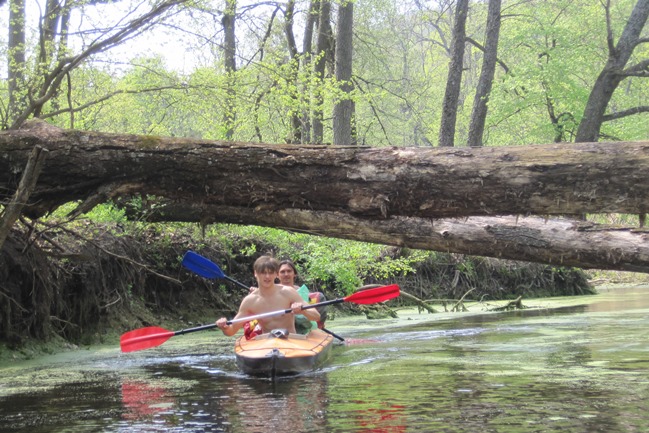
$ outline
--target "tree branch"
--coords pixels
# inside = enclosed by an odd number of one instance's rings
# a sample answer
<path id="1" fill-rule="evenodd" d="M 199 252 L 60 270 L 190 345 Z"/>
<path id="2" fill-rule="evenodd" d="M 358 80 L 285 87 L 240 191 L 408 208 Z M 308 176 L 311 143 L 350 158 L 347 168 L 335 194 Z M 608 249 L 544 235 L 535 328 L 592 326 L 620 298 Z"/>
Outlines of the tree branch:
<path id="1" fill-rule="evenodd" d="M 1 249 L 15 221 L 19 218 L 23 208 L 27 203 L 29 197 L 34 189 L 48 151 L 40 146 L 36 145 L 32 150 L 22 176 L 21 180 L 12 200 L 6 206 L 0 218 L 0 249 Z"/>
<path id="2" fill-rule="evenodd" d="M 610 121 L 620 119 L 629 116 L 641 113 L 645 113 L 649 112 L 649 106 L 638 106 L 640 107 L 635 107 L 615 113 L 609 114 L 603 116 L 603 121 Z"/>

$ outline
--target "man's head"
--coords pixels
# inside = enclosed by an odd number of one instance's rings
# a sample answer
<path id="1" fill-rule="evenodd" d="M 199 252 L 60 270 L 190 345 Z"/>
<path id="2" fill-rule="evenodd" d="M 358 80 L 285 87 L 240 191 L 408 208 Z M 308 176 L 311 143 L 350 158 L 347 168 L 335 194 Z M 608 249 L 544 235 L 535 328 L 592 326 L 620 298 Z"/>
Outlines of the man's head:
<path id="1" fill-rule="evenodd" d="M 259 274 L 268 273 L 272 273 L 277 274 L 280 266 L 278 261 L 274 258 L 267 255 L 265 255 L 258 258 L 254 263 L 253 268 L 254 272 Z"/>
<path id="2" fill-rule="evenodd" d="M 295 282 L 295 278 L 297 277 L 297 270 L 293 262 L 288 259 L 286 259 L 279 262 L 279 276 L 281 284 L 293 286 Z"/>

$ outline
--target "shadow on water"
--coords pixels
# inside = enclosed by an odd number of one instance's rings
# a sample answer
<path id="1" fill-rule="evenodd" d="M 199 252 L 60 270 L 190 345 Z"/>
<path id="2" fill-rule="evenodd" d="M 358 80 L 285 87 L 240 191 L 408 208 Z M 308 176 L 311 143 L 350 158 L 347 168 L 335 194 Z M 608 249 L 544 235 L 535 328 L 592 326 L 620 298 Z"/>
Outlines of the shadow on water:
<path id="1" fill-rule="evenodd" d="M 0 431 L 5 432 L 335 432 L 649 432 L 648 398 L 649 392 L 649 339 L 645 331 L 649 318 L 649 290 L 628 289 L 580 299 L 545 302 L 547 306 L 510 313 L 427 315 L 403 312 L 397 320 L 364 321 L 357 318 L 338 319 L 330 325 L 350 343 L 334 348 L 333 360 L 323 369 L 309 374 L 273 381 L 247 377 L 237 371 L 231 349 L 232 340 L 211 332 L 173 339 L 160 348 L 123 355 L 114 347 L 58 355 L 22 365 L 0 368 Z"/>

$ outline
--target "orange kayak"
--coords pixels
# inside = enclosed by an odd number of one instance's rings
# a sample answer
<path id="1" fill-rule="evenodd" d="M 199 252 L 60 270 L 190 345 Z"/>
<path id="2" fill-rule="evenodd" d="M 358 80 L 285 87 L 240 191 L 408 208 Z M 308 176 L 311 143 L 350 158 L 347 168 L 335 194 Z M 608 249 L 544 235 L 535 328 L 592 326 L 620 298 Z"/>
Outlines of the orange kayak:
<path id="1" fill-rule="evenodd" d="M 323 364 L 330 356 L 333 340 L 332 336 L 318 329 L 314 329 L 307 335 L 289 333 L 283 329 L 278 329 L 265 334 L 259 335 L 249 340 L 242 336 L 235 341 L 235 352 L 237 365 L 246 374 L 271 377 L 296 374 L 314 370 Z"/>

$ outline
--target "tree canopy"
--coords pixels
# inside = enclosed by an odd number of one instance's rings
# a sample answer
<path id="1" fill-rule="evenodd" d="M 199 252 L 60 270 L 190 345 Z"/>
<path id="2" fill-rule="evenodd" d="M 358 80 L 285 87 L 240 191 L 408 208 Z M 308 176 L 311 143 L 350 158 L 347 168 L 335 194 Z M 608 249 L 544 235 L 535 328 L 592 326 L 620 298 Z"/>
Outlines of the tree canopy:
<path id="1" fill-rule="evenodd" d="M 1 52 L 11 76 L 3 82 L 1 116 L 3 129 L 17 127 L 33 115 L 65 128 L 270 143 L 331 143 L 334 139 L 333 112 L 339 102 L 353 101 L 353 133 L 358 144 L 418 146 L 438 144 L 446 75 L 452 59 L 451 43 L 456 3 L 450 0 L 392 2 L 356 0 L 352 18 L 342 22 L 352 26 L 353 66 L 350 79 L 335 72 L 334 55 L 340 13 L 348 9 L 334 1 L 326 18 L 321 18 L 330 2 L 300 1 L 255 3 L 230 0 L 196 2 L 162 1 L 145 4 L 125 0 L 114 3 L 69 1 L 40 4 L 35 0 L 13 0 L 0 7 L 2 17 L 13 7 L 9 30 L 8 50 Z M 646 22 L 647 0 L 593 2 L 586 0 L 530 0 L 522 2 L 502 2 L 497 57 L 484 128 L 483 145 L 531 144 L 575 140 L 580 125 L 587 140 L 634 140 L 647 138 L 648 58 Z M 486 41 L 489 2 L 470 2 L 466 19 L 462 73 L 456 107 L 455 145 L 467 143 L 473 100 L 481 72 Z M 597 108 L 588 106 L 599 91 L 609 92 L 611 98 Z M 596 87 L 604 75 L 618 84 L 606 90 Z M 323 121 L 322 139 L 314 140 L 312 125 Z M 600 111 L 597 120 L 583 114 L 592 108 Z"/>
<path id="2" fill-rule="evenodd" d="M 446 0 L 393 2 L 379 1 L 334 2 L 322 0 L 253 3 L 233 0 L 207 1 L 105 2 L 13 0 L 0 6 L 7 17 L 6 80 L 1 81 L 0 123 L 7 132 L 18 131 L 33 117 L 65 129 L 51 129 L 48 143 L 20 138 L 20 132 L 7 136 L 2 151 L 8 172 L 1 197 L 10 209 L 18 200 L 9 201 L 27 157 L 25 143 L 55 149 L 63 133 L 79 151 L 83 149 L 73 132 L 97 131 L 105 149 L 117 149 L 129 134 L 138 134 L 137 143 L 120 154 L 107 155 L 92 172 L 75 171 L 73 152 L 57 164 L 63 180 L 89 175 L 86 187 L 63 188 L 34 186 L 40 203 L 23 209 L 39 217 L 47 206 L 81 198 L 79 213 L 125 189 L 118 174 L 115 181 L 93 178 L 112 166 L 118 168 L 135 149 L 156 148 L 169 137 L 177 159 L 189 165 L 174 167 L 167 186 L 176 186 L 183 171 L 198 169 L 189 179 L 226 162 L 230 177 L 209 187 L 239 194 L 237 203 L 216 203 L 243 207 L 269 201 L 278 212 L 283 207 L 326 212 L 346 209 L 355 218 L 407 217 L 432 218 L 478 215 L 581 214 L 588 212 L 628 212 L 644 216 L 646 196 L 639 185 L 644 177 L 643 160 L 635 166 L 629 150 L 648 137 L 649 57 L 647 26 L 649 0 L 609 0 L 595 3 L 585 0 L 475 2 Z M 192 165 L 189 156 L 204 140 L 228 140 L 223 149 L 236 149 L 216 166 Z M 308 173 L 291 173 L 298 181 L 282 186 L 283 173 L 272 165 L 289 157 L 311 159 L 295 165 Z M 490 148 L 511 147 L 512 151 L 484 152 L 473 158 L 473 151 L 429 152 L 436 145 L 458 148 L 468 144 Z M 596 141 L 605 138 L 602 148 L 553 146 L 549 142 Z M 376 148 L 399 147 L 376 153 L 365 149 L 320 147 L 339 142 Z M 166 196 L 165 184 L 150 183 L 137 193 Z M 377 192 L 367 186 L 381 174 L 389 173 Z M 359 155 L 379 155 L 346 172 Z M 331 176 L 339 190 L 322 188 L 324 177 Z M 532 159 L 546 152 L 552 164 L 546 166 Z M 302 144 L 302 152 L 284 149 L 282 143 Z M 319 179 L 303 192 L 299 179 Z M 199 181 L 183 190 L 191 192 L 206 185 Z M 184 199 L 185 216 L 196 202 Z M 155 156 L 145 162 L 155 172 Z M 446 171 L 453 182 L 438 180 Z M 515 161 L 528 161 L 526 168 L 516 167 Z M 183 52 L 164 49 L 181 44 Z M 103 134 L 117 134 L 110 143 Z M 531 145 L 526 151 L 510 145 Z M 557 203 L 546 206 L 554 193 Z M 4 214 L 4 227 L 13 219 Z M 280 192 L 270 200 L 258 198 Z M 514 182 L 526 178 L 524 187 Z"/>

